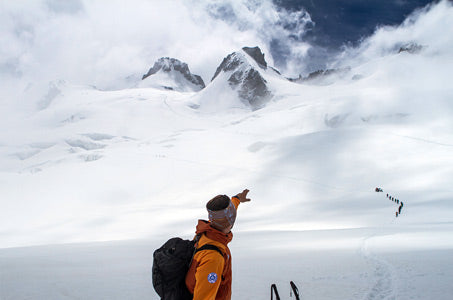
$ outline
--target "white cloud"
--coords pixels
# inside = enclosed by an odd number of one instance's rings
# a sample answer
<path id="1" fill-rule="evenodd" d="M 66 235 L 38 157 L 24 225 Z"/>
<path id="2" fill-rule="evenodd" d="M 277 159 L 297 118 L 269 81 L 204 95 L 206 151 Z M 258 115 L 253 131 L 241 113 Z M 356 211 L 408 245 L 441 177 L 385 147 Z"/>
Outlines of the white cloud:
<path id="1" fill-rule="evenodd" d="M 0 74 L 3 82 L 19 79 L 22 89 L 30 83 L 46 82 L 63 79 L 70 82 L 95 85 L 101 88 L 121 88 L 129 84 L 124 78 L 132 75 L 137 79 L 149 69 L 158 58 L 165 56 L 175 57 L 187 63 L 193 73 L 201 75 L 206 83 L 210 81 L 217 67 L 226 55 L 245 46 L 260 46 L 269 64 L 278 67 L 286 76 L 296 76 L 306 69 L 307 52 L 312 46 L 300 41 L 307 29 L 312 23 L 309 15 L 303 11 L 288 11 L 278 7 L 270 0 L 263 1 L 247 0 L 172 0 L 168 1 L 144 0 L 119 1 L 87 0 L 38 0 L 34 1 L 3 1 L 0 13 Z M 431 8 L 417 11 L 401 26 L 379 28 L 374 35 L 364 41 L 359 47 L 346 49 L 337 64 L 357 65 L 390 52 L 399 44 L 412 41 L 428 46 L 428 51 L 447 51 L 453 47 L 448 29 L 452 27 L 452 10 L 450 2 L 444 0 Z"/>
<path id="2" fill-rule="evenodd" d="M 400 26 L 387 26 L 378 28 L 373 35 L 365 39 L 358 47 L 345 49 L 336 62 L 337 65 L 343 65 L 356 66 L 380 57 L 392 54 L 396 54 L 401 47 L 412 43 L 423 47 L 423 54 L 428 55 L 451 55 L 451 50 L 453 47 L 452 30 L 453 26 L 453 7 L 450 1 L 444 0 L 438 3 L 429 5 L 424 8 L 414 11 Z"/>
<path id="3" fill-rule="evenodd" d="M 302 35 L 306 24 L 310 22 L 309 15 L 302 12 L 289 12 L 277 8 L 270 0 L 262 1 L 190 1 L 174 0 L 170 1 L 140 0 L 127 1 L 73 0 L 69 1 L 41 0 L 30 3 L 26 1 L 11 1 L 2 4 L 0 23 L 1 27 L 0 74 L 7 77 L 15 76 L 26 82 L 41 80 L 46 81 L 62 79 L 79 83 L 96 85 L 102 88 L 111 88 L 120 87 L 124 78 L 132 74 L 139 75 L 145 73 L 155 60 L 163 56 L 172 56 L 188 63 L 193 72 L 201 75 L 208 82 L 214 73 L 217 66 L 226 55 L 245 46 L 260 46 L 266 54 L 268 61 L 272 63 L 269 46 L 276 40 L 289 51 L 289 55 L 303 56 L 307 46 L 292 47 L 293 41 L 287 37 L 291 34 Z"/>

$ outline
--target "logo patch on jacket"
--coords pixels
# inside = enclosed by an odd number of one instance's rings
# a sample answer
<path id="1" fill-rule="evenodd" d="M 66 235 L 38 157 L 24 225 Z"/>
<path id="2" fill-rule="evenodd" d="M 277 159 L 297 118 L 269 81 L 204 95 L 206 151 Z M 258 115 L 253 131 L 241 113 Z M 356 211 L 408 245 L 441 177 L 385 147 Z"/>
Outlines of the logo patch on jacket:
<path id="1" fill-rule="evenodd" d="M 210 273 L 207 278 L 209 283 L 213 283 L 212 284 L 216 282 L 218 277 L 217 274 L 213 272 L 214 273 Z"/>

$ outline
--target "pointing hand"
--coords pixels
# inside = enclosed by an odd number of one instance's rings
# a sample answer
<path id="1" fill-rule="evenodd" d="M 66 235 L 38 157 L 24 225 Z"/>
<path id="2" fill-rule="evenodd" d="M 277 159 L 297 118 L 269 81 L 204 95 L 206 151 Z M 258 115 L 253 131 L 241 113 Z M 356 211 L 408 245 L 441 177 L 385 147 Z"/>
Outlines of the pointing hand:
<path id="1" fill-rule="evenodd" d="M 246 198 L 249 191 L 248 189 L 244 189 L 246 190 L 242 190 L 244 191 L 238 194 L 237 195 L 237 196 L 241 203 L 248 202 L 252 200 L 250 198 Z"/>

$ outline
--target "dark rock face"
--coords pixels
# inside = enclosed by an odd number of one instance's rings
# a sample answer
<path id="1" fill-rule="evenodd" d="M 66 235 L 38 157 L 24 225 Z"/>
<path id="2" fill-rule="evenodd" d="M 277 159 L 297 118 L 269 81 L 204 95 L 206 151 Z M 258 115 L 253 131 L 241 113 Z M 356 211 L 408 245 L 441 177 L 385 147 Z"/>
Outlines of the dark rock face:
<path id="1" fill-rule="evenodd" d="M 272 94 L 268 89 L 266 80 L 263 78 L 259 72 L 251 68 L 244 77 L 245 77 L 242 84 L 238 90 L 238 94 L 240 98 L 249 102 L 253 109 L 257 109 L 261 108 L 272 98 Z"/>
<path id="2" fill-rule="evenodd" d="M 226 72 L 235 70 L 236 68 L 242 64 L 243 64 L 243 60 L 236 54 L 239 54 L 235 52 L 230 54 L 225 58 L 224 58 L 222 62 L 216 70 L 216 71 L 211 81 L 212 82 L 219 74 L 222 71 Z"/>
<path id="3" fill-rule="evenodd" d="M 251 108 L 255 110 L 263 107 L 272 97 L 272 93 L 269 89 L 266 81 L 260 72 L 251 65 L 244 54 L 237 52 L 235 52 L 228 55 L 222 62 L 217 69 L 212 79 L 213 82 L 221 72 L 228 73 L 229 76 L 227 80 L 230 87 L 236 91 L 241 101 L 251 106 Z M 267 68 L 267 64 L 261 51 L 258 47 L 253 48 L 247 48 L 249 52 L 247 52 L 263 69 Z"/>
<path id="4" fill-rule="evenodd" d="M 159 59 L 148 72 L 147 74 L 143 75 L 142 80 L 146 79 L 148 77 L 153 75 L 162 70 L 164 72 L 170 72 L 173 70 L 182 74 L 186 80 L 202 89 L 205 88 L 205 84 L 201 77 L 197 75 L 192 74 L 189 69 L 187 64 L 182 62 L 177 59 L 166 57 Z"/>
<path id="5" fill-rule="evenodd" d="M 261 51 L 259 47 L 253 47 L 255 48 L 247 47 L 243 47 L 242 50 L 243 50 L 249 55 L 259 64 L 261 68 L 266 69 L 267 67 L 267 63 L 265 60 L 264 55 Z"/>

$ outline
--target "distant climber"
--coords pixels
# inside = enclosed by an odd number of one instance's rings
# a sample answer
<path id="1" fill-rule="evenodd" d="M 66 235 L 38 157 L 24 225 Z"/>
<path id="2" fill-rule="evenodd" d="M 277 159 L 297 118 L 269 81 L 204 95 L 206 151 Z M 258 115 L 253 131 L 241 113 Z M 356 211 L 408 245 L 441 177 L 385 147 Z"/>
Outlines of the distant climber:
<path id="1" fill-rule="evenodd" d="M 381 188 L 377 187 L 375 188 L 375 192 L 383 192 L 383 190 Z"/>

